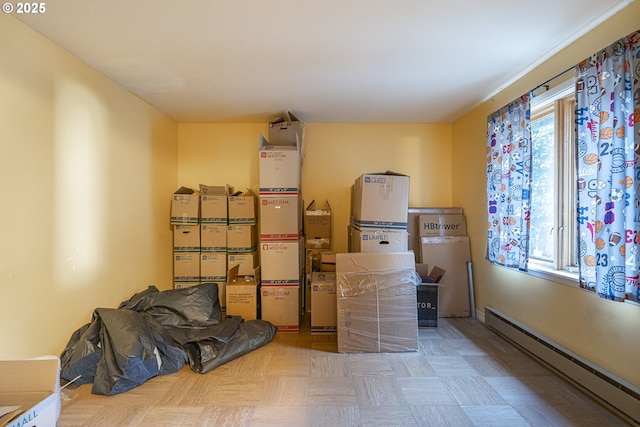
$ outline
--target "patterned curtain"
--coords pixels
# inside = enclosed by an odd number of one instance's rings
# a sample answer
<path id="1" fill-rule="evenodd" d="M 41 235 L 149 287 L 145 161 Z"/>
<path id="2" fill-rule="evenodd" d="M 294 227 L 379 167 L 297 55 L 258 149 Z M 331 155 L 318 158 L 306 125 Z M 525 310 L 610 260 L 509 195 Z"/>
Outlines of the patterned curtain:
<path id="1" fill-rule="evenodd" d="M 507 267 L 527 271 L 528 262 L 531 182 L 530 180 L 531 163 L 530 97 L 528 93 L 492 114 L 488 117 L 487 140 L 487 179 L 488 225 L 487 259 L 493 263 Z"/>
<path id="2" fill-rule="evenodd" d="M 596 292 L 599 297 L 620 301 L 627 299 L 639 301 L 639 277 L 640 203 L 638 197 L 640 193 L 640 120 L 634 122 L 634 117 L 640 117 L 640 32 L 635 32 L 590 57 L 576 66 L 576 125 L 578 200 L 577 212 L 579 239 L 578 243 L 580 280 L 581 286 Z"/>

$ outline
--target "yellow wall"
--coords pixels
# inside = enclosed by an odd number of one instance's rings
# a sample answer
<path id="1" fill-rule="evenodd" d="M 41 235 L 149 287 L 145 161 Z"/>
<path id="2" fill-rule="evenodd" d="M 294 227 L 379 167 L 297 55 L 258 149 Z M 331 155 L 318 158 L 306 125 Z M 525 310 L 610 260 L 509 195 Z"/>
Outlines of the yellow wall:
<path id="1" fill-rule="evenodd" d="M 453 130 L 453 205 L 464 207 L 471 242 L 476 294 L 476 309 L 484 313 L 484 306 L 490 306 L 545 335 L 567 348 L 637 386 L 640 386 L 640 371 L 637 367 L 640 350 L 637 328 L 640 323 L 640 307 L 630 304 L 599 300 L 592 293 L 491 265 L 485 260 L 486 242 L 485 152 L 486 136 L 486 118 L 491 113 L 527 91 L 622 37 L 640 28 L 640 2 L 636 1 L 629 6 L 491 99 L 454 123 Z"/>
<path id="2" fill-rule="evenodd" d="M 410 206 L 451 206 L 451 125 L 439 125 L 423 124 L 400 125 L 318 124 L 312 123 L 307 126 L 304 141 L 304 157 L 302 169 L 302 194 L 306 205 L 312 200 L 320 202 L 329 201 L 332 209 L 332 229 L 333 250 L 340 252 L 347 252 L 347 231 L 350 203 L 350 188 L 357 177 L 364 173 L 393 170 L 410 176 Z M 230 184 L 241 190 L 248 188 L 258 194 L 258 148 L 260 132 L 266 135 L 267 124 L 179 124 L 179 158 L 178 173 L 180 185 L 196 188 L 199 184 L 214 185 Z"/>
<path id="3" fill-rule="evenodd" d="M 0 180 L 3 190 L 0 220 L 0 359 L 21 358 L 60 353 L 74 330 L 88 321 L 95 307 L 116 307 L 123 300 L 153 283 L 162 288 L 171 287 L 171 230 L 168 224 L 170 197 L 177 184 L 177 124 L 30 29 L 10 15 L 0 14 L 0 152 Z"/>

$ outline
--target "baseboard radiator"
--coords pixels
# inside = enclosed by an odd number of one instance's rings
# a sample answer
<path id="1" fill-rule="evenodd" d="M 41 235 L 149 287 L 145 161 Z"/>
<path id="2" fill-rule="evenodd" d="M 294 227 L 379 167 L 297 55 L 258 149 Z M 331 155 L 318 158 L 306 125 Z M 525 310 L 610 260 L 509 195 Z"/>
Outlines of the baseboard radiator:
<path id="1" fill-rule="evenodd" d="M 484 320 L 487 327 L 508 339 L 529 353 L 546 363 L 571 380 L 614 408 L 631 418 L 636 422 L 640 423 L 640 389 L 608 372 L 554 342 L 490 307 L 485 307 Z"/>

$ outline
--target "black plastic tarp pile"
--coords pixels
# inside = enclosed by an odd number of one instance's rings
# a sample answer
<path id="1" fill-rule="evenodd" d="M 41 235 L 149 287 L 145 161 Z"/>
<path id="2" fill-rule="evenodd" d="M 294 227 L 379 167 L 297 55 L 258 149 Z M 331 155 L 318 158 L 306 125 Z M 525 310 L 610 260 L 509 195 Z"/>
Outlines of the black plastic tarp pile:
<path id="1" fill-rule="evenodd" d="M 242 317 L 232 316 L 223 319 L 218 296 L 218 288 L 214 282 L 181 289 L 161 291 L 152 286 L 121 303 L 118 309 L 98 308 L 93 313 L 91 322 L 74 332 L 61 355 L 61 378 L 77 385 L 93 383 L 92 394 L 112 395 L 128 391 L 155 376 L 178 372 L 187 362 L 195 372 L 206 373 L 271 341 L 276 333 L 276 327 L 267 321 L 257 320 L 243 321 Z"/>

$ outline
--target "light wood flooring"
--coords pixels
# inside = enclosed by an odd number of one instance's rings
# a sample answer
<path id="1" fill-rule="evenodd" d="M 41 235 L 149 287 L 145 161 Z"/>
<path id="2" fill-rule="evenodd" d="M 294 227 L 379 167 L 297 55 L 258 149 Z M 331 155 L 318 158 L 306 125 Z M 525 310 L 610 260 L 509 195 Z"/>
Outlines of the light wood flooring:
<path id="1" fill-rule="evenodd" d="M 187 366 L 175 374 L 157 377 L 128 392 L 110 397 L 91 395 L 90 384 L 71 390 L 73 399 L 64 403 L 58 427 L 79 426 L 330 426 L 509 426 L 624 426 L 629 424 L 485 327 L 480 321 L 464 318 L 441 318 L 437 327 L 419 329 L 420 347 L 419 352 L 375 354 L 338 354 L 335 335 L 312 335 L 305 321 L 301 333 L 287 334 L 279 333 L 269 344 L 206 374 L 196 374 Z"/>

